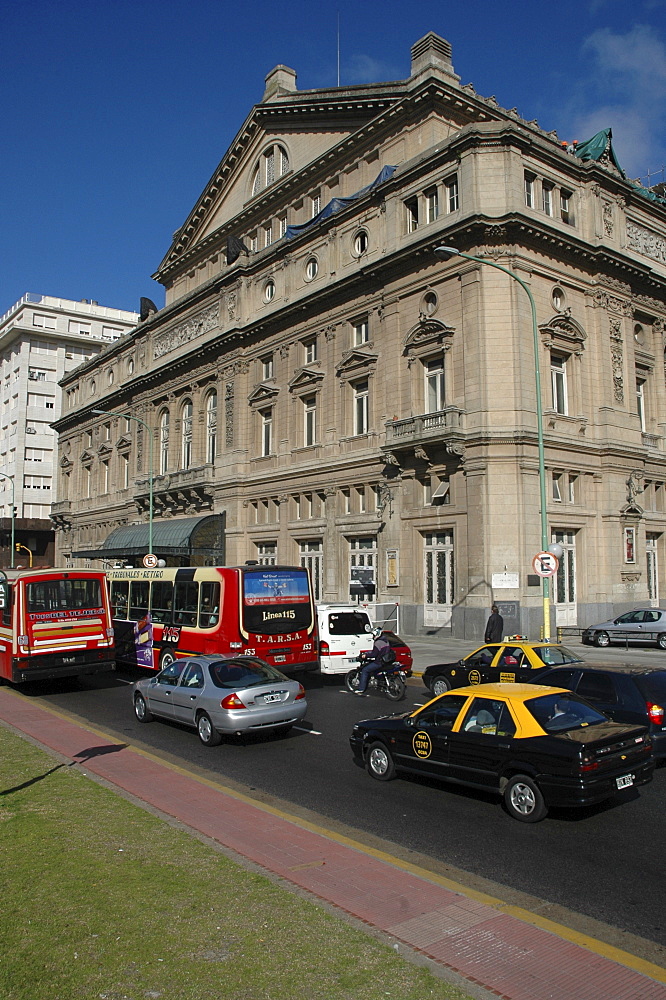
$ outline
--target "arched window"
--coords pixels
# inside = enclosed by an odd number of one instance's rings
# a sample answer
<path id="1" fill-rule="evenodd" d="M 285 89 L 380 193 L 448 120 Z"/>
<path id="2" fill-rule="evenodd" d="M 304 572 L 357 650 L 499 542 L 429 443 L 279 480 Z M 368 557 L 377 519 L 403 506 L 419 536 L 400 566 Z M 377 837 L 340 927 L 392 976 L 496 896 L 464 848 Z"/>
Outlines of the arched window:
<path id="1" fill-rule="evenodd" d="M 278 143 L 268 147 L 262 154 L 255 168 L 252 178 L 252 197 L 262 190 L 275 182 L 289 172 L 290 168 L 289 157 L 286 148 Z"/>
<path id="2" fill-rule="evenodd" d="M 182 469 L 186 469 L 190 468 L 192 461 L 193 407 L 191 400 L 187 400 L 183 404 L 181 412 L 182 429 L 181 430 L 181 440 L 182 444 L 181 451 L 181 465 Z"/>
<path id="3" fill-rule="evenodd" d="M 164 474 L 168 471 L 169 465 L 169 436 L 170 416 L 169 411 L 166 409 L 160 413 L 160 473 Z"/>
<path id="4" fill-rule="evenodd" d="M 206 424 L 207 444 L 206 448 L 207 454 L 206 461 L 210 464 L 214 463 L 216 455 L 217 431 L 217 392 L 214 390 L 208 394 L 206 401 Z"/>

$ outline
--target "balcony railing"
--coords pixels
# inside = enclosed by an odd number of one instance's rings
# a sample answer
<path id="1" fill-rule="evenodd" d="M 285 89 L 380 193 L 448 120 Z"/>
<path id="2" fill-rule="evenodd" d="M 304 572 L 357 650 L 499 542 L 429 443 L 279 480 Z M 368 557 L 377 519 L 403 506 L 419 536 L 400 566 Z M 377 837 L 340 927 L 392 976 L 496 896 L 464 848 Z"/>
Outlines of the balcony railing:
<path id="1" fill-rule="evenodd" d="M 463 412 L 457 407 L 450 406 L 438 411 L 403 419 L 388 421 L 386 425 L 386 444 L 394 446 L 413 444 L 450 436 L 455 432 L 459 432 L 462 428 L 462 422 Z"/>

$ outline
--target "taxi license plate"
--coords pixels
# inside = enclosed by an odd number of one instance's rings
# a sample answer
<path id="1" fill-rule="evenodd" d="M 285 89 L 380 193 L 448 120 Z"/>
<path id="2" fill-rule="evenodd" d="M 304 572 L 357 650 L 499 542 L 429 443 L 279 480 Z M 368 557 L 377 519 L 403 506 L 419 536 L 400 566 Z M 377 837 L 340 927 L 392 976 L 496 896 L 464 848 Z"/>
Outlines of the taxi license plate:
<path id="1" fill-rule="evenodd" d="M 281 700 L 280 694 L 266 694 L 264 697 L 264 701 L 267 703 L 273 702 L 277 702 Z"/>
<path id="2" fill-rule="evenodd" d="M 616 784 L 618 789 L 628 787 L 633 785 L 633 775 L 626 775 L 628 776 L 623 776 L 616 779 Z"/>

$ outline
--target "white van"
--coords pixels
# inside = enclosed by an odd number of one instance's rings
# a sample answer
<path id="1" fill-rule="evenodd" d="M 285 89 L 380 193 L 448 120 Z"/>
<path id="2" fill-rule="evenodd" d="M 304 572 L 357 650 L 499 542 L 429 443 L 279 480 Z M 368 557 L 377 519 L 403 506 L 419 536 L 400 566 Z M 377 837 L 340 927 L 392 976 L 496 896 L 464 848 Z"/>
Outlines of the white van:
<path id="1" fill-rule="evenodd" d="M 371 632 L 373 625 L 366 611 L 353 605 L 318 604 L 317 609 L 319 640 L 320 668 L 322 674 L 345 674 L 358 666 L 358 657 L 361 651 L 370 650 L 373 646 L 373 638 Z"/>

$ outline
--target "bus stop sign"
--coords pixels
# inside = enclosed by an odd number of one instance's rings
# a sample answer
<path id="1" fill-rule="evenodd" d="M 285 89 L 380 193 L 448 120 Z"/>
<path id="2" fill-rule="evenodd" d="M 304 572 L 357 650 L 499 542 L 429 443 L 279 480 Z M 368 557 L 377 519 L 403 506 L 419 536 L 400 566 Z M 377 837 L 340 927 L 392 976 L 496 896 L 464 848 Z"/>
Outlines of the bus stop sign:
<path id="1" fill-rule="evenodd" d="M 548 578 L 555 575 L 559 566 L 559 560 L 553 553 L 542 551 L 533 558 L 532 565 L 535 573 L 543 578 Z"/>

